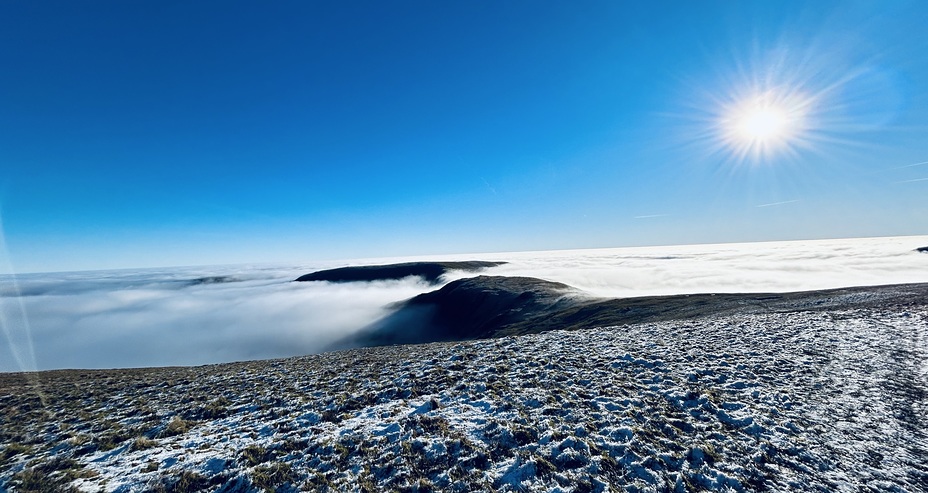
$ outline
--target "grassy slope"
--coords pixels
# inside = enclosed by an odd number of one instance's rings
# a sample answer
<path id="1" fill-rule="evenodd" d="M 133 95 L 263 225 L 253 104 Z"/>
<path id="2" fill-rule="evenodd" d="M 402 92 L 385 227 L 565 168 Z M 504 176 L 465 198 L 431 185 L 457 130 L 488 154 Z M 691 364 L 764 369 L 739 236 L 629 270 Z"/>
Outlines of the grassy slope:
<path id="1" fill-rule="evenodd" d="M 536 491 L 674 490 L 772 489 L 796 491 L 850 489 L 928 491 L 928 393 L 926 389 L 928 314 L 926 285 L 831 291 L 823 294 L 703 296 L 627 301 L 625 316 L 640 310 L 702 316 L 571 332 L 559 331 L 481 341 L 374 348 L 287 359 L 199 367 L 0 374 L 0 487 L 13 491 L 115 490 L 122 485 L 130 491 L 229 491 L 304 489 L 338 491 Z"/>

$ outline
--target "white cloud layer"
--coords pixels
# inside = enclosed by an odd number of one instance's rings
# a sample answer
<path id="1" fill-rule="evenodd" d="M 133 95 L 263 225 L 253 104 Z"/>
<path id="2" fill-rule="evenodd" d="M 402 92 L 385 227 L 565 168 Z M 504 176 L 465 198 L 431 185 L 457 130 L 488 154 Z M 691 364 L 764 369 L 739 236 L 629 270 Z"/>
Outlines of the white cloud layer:
<path id="1" fill-rule="evenodd" d="M 928 254 L 915 252 L 916 247 L 928 246 L 928 236 L 905 237 L 673 246 L 503 254 L 498 257 L 512 262 L 493 271 L 501 275 L 524 275 L 562 282 L 603 297 L 625 297 L 690 293 L 785 292 L 843 287 L 921 282 L 928 282 Z M 487 259 L 497 259 L 495 254 Z"/>
<path id="2" fill-rule="evenodd" d="M 0 275 L 0 371 L 64 368 L 94 368 L 187 365 L 290 356 L 316 352 L 389 313 L 389 305 L 435 288 L 415 279 L 387 282 L 338 284 L 289 282 L 298 276 L 330 265 L 283 267 L 228 267 L 19 275 L 18 279 Z M 486 274 L 531 276 L 566 283 L 598 296 L 618 297 L 705 292 L 779 292 L 863 285 L 928 282 L 928 254 L 912 251 L 928 244 L 928 236 L 914 237 L 655 247 L 468 255 L 430 259 L 483 260 L 507 260 L 508 264 L 488 270 Z M 201 282 L 194 280 L 216 276 L 222 277 Z M 474 275 L 457 272 L 452 278 Z M 377 259 L 382 263 L 406 259 Z M 29 341 L 36 355 L 32 360 Z"/>

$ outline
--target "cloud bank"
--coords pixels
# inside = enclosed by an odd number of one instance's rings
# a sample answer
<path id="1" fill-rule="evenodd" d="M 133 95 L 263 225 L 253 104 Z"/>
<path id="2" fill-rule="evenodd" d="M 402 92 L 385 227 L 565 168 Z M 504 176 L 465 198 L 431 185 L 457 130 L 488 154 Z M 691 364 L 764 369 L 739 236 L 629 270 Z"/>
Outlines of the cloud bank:
<path id="1" fill-rule="evenodd" d="M 430 286 L 416 279 L 388 282 L 332 285 L 328 283 L 292 283 L 294 274 L 260 273 L 246 271 L 229 274 L 231 281 L 207 283 L 193 282 L 203 277 L 193 271 L 134 273 L 121 272 L 32 275 L 19 280 L 24 296 L 11 296 L 8 286 L 0 297 L 0 312 L 12 312 L 21 302 L 32 328 L 32 339 L 38 369 L 132 367 L 201 364 L 291 356 L 315 352 L 388 313 L 390 304 L 429 290 Z M 18 345 L 4 343 L 0 349 L 0 371 L 17 371 L 21 369 L 11 355 Z"/>
<path id="2" fill-rule="evenodd" d="M 672 246 L 501 254 L 487 256 L 487 261 L 505 257 L 510 263 L 491 270 L 496 275 L 526 275 L 569 284 L 598 296 L 611 297 L 624 297 L 694 293 L 783 292 L 885 284 L 928 282 L 928 255 L 913 251 L 918 247 L 928 245 L 928 236 L 907 237 Z"/>
<path id="3" fill-rule="evenodd" d="M 297 276 L 334 265 L 276 267 L 226 267 L 24 275 L 16 278 L 0 275 L 0 321 L 7 336 L 0 340 L 0 371 L 66 368 L 95 368 L 190 365 L 291 356 L 317 352 L 390 313 L 392 304 L 436 288 L 416 279 L 368 283 L 290 282 Z M 915 237 L 555 251 L 368 260 L 360 263 L 380 263 L 415 260 L 502 260 L 510 263 L 489 269 L 483 274 L 529 276 L 570 284 L 595 296 L 614 297 L 717 292 L 782 292 L 860 285 L 928 282 L 928 254 L 914 252 L 915 247 L 928 246 L 928 236 Z M 21 356 L 31 343 L 36 368 L 23 368 Z M 454 273 L 446 281 L 474 274 Z"/>

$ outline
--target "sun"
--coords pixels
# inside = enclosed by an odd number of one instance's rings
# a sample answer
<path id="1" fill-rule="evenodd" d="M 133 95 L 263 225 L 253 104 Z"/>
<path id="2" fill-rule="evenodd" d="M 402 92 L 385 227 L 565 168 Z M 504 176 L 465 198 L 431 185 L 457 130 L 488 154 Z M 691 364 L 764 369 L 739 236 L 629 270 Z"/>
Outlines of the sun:
<path id="1" fill-rule="evenodd" d="M 744 139 L 760 141 L 770 139 L 775 139 L 783 135 L 789 131 L 787 114 L 781 109 L 774 107 L 761 107 L 751 109 L 744 114 L 735 122 L 736 130 L 740 135 Z"/>
<path id="2" fill-rule="evenodd" d="M 809 162 L 807 158 L 839 145 L 859 143 L 842 137 L 846 131 L 864 127 L 855 120 L 848 98 L 856 78 L 862 77 L 866 69 L 850 66 L 832 70 L 831 59 L 818 58 L 821 53 L 792 49 L 785 45 L 769 47 L 746 56 L 738 56 L 737 50 L 731 53 L 737 56 L 716 67 L 704 77 L 682 79 L 685 92 L 681 99 L 679 110 L 670 114 L 686 122 L 680 127 L 683 144 L 701 153 L 699 159 L 720 165 L 728 170 L 788 166 Z"/>
<path id="3" fill-rule="evenodd" d="M 779 152 L 793 150 L 801 139 L 804 128 L 804 114 L 805 102 L 799 99 L 770 92 L 763 92 L 732 99 L 722 110 L 718 127 L 721 132 L 721 139 L 727 147 L 743 158 L 750 156 L 757 158 L 771 157 Z"/>
<path id="4" fill-rule="evenodd" d="M 875 142 L 862 138 L 861 132 L 880 132 L 898 124 L 904 105 L 900 102 L 902 86 L 896 72 L 883 65 L 880 58 L 862 57 L 842 46 L 820 45 L 817 39 L 799 40 L 783 35 L 769 44 L 755 38 L 749 43 L 730 46 L 728 53 L 704 60 L 700 72 L 680 76 L 680 95 L 667 115 L 676 120 L 677 139 L 695 161 L 729 172 L 753 171 L 765 168 L 783 168 L 794 169 L 840 161 L 836 156 L 846 154 L 850 159 L 865 146 Z"/>

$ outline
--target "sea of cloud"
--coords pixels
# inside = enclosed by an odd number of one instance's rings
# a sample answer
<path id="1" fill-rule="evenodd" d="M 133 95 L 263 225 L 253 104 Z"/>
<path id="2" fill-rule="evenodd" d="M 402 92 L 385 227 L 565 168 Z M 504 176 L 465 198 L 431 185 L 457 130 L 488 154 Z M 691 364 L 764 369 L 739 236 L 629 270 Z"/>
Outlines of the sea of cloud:
<path id="1" fill-rule="evenodd" d="M 385 282 L 358 283 L 292 282 L 298 275 L 346 263 L 322 263 L 310 265 L 204 267 L 150 270 L 31 274 L 0 277 L 0 371 L 190 365 L 291 356 L 317 352 L 390 313 L 392 304 L 436 288 L 414 278 Z M 504 260 L 510 263 L 487 270 L 484 274 L 529 276 L 566 283 L 595 296 L 618 297 L 707 292 L 782 292 L 862 285 L 928 282 L 928 254 L 915 252 L 915 248 L 928 245 L 928 236 L 907 237 L 604 249 L 360 260 L 352 265 L 415 260 Z M 454 272 L 447 280 L 474 275 Z"/>
<path id="2" fill-rule="evenodd" d="M 916 252 L 916 248 L 928 245 L 928 236 L 901 237 L 693 245 L 580 250 L 503 254 L 498 259 L 512 262 L 494 271 L 500 275 L 524 275 L 562 282 L 603 297 L 625 297 L 695 293 L 781 292 L 825 289 L 841 287 L 928 282 L 928 254 Z"/>

